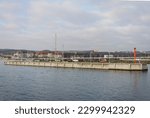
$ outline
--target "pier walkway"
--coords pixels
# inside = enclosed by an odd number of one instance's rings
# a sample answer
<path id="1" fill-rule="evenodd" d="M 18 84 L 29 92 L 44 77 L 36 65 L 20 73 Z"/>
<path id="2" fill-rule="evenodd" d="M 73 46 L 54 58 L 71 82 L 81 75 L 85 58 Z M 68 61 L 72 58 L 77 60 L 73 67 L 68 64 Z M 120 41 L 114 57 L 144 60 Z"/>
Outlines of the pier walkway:
<path id="1" fill-rule="evenodd" d="M 44 67 L 54 67 L 71 68 L 75 68 L 90 69 L 94 69 L 111 70 L 120 70 L 137 71 L 143 71 L 148 70 L 148 68 L 147 64 L 135 63 L 137 64 L 131 63 L 97 63 L 91 62 L 93 63 L 87 62 L 34 62 L 20 61 L 16 61 L 8 60 L 3 63 L 6 65 L 23 66 L 27 66 Z"/>

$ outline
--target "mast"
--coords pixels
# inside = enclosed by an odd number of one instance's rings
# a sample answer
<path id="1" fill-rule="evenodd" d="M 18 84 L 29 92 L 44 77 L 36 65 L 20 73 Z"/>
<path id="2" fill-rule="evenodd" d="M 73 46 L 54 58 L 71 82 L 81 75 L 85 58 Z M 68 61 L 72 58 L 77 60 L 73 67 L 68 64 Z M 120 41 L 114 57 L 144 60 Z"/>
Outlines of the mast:
<path id="1" fill-rule="evenodd" d="M 54 56 L 56 62 L 57 59 L 57 34 L 55 32 L 55 51 Z"/>
<path id="2" fill-rule="evenodd" d="M 55 32 L 55 56 L 57 52 L 57 34 Z"/>

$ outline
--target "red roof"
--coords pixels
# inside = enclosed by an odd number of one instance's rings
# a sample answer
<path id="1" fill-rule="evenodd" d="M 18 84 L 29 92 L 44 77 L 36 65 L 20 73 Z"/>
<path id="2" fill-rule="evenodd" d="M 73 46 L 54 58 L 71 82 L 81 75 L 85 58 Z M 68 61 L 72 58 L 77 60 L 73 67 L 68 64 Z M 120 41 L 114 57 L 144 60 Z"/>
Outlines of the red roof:
<path id="1" fill-rule="evenodd" d="M 38 55 L 48 55 L 48 52 L 40 51 L 35 53 Z"/>

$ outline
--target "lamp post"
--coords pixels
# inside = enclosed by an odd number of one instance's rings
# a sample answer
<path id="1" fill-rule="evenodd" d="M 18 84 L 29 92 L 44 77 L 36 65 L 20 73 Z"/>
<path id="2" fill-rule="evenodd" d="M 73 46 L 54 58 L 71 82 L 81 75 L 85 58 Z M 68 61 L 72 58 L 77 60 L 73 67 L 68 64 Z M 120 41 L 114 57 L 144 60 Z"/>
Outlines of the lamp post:
<path id="1" fill-rule="evenodd" d="M 57 54 L 57 34 L 55 32 L 55 54 L 54 58 L 55 56 L 55 60 L 56 62 Z"/>
<path id="2" fill-rule="evenodd" d="M 91 50 L 90 52 L 90 64 L 91 62 Z"/>
<path id="3" fill-rule="evenodd" d="M 64 61 L 64 43 L 63 46 L 63 57 L 62 61 Z"/>
<path id="4" fill-rule="evenodd" d="M 109 60 L 109 64 L 110 62 L 110 51 L 108 56 Z"/>

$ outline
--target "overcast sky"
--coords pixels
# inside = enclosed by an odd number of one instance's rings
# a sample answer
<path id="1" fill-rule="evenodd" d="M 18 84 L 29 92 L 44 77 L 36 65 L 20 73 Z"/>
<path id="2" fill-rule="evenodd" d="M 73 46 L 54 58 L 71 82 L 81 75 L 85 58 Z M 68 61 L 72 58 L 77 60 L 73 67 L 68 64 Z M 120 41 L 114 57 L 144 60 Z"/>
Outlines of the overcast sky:
<path id="1" fill-rule="evenodd" d="M 43 50 L 45 49 L 54 50 L 55 34 L 56 32 L 57 36 L 57 49 L 62 50 L 70 50 L 86 50 L 109 51 L 130 51 L 135 47 L 139 50 L 143 51 L 150 50 L 150 2 L 131 2 L 127 1 L 121 2 L 110 2 L 110 0 L 0 0 L 0 48 L 2 49 L 6 48 L 21 49 L 26 49 Z"/>

